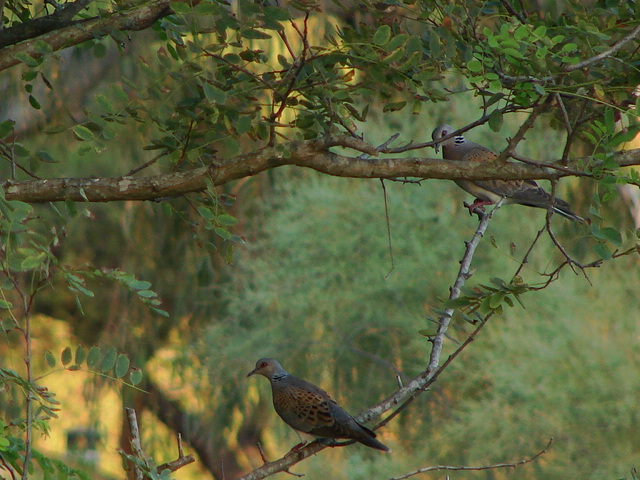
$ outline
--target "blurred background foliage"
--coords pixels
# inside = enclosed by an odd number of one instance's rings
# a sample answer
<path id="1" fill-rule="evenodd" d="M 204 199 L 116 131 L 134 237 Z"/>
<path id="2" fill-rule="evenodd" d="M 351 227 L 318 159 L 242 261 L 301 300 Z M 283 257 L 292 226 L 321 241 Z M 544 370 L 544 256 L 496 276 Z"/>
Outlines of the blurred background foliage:
<path id="1" fill-rule="evenodd" d="M 37 438 L 37 447 L 53 456 L 64 455 L 64 431 L 79 426 L 95 427 L 102 434 L 100 470 L 117 477 L 115 448 L 121 444 L 120 403 L 141 408 L 146 445 L 154 455 L 172 457 L 172 432 L 180 430 L 203 462 L 175 473 L 177 478 L 202 478 L 204 469 L 227 479 L 261 464 L 255 444 L 261 440 L 271 460 L 284 454 L 299 440 L 273 412 L 266 381 L 244 378 L 259 356 L 276 356 L 288 370 L 325 387 L 354 414 L 394 392 L 398 377 L 406 380 L 424 369 L 431 343 L 418 331 L 433 328 L 429 319 L 447 296 L 465 244 L 477 225 L 461 204 L 466 195 L 450 182 L 430 180 L 416 184 L 385 181 L 391 238 L 389 246 L 383 193 L 380 181 L 330 178 L 311 171 L 284 167 L 198 195 L 149 203 L 35 205 L 38 232 L 57 232 L 60 240 L 53 250 L 60 263 L 78 268 L 120 269 L 152 284 L 170 318 L 149 310 L 136 292 L 103 276 L 86 278 L 94 297 L 71 292 L 58 280 L 36 299 L 36 368 L 40 374 L 48 371 L 43 352 L 58 354 L 68 345 L 115 347 L 145 372 L 146 394 L 78 372 L 57 372 L 42 380 L 62 401 L 61 419 L 50 421 L 51 437 Z M 534 464 L 514 470 L 453 474 L 451 478 L 624 479 L 638 462 L 640 371 L 637 354 L 640 337 L 639 258 L 630 256 L 589 271 L 587 279 L 566 269 L 549 289 L 523 295 L 524 307 L 505 308 L 428 393 L 379 433 L 395 452 L 387 457 L 357 446 L 326 451 L 293 468 L 311 478 L 387 478 L 428 464 L 479 465 L 520 460 L 537 452 L 554 436 L 553 449 Z M 152 160 L 159 150 L 167 154 L 145 170 L 154 173 L 224 160 L 234 153 L 252 151 L 268 139 L 273 124 L 281 121 L 291 138 L 324 134 L 337 126 L 358 129 L 371 144 L 381 143 L 397 132 L 417 142 L 429 141 L 432 128 L 443 122 L 462 126 L 478 116 L 481 103 L 458 73 L 439 75 L 471 53 L 458 50 L 459 42 L 440 42 L 432 32 L 429 55 L 444 57 L 421 78 L 431 89 L 397 92 L 395 80 L 423 63 L 396 70 L 372 69 L 362 92 L 342 86 L 359 114 L 368 109 L 367 121 L 359 121 L 351 109 L 322 101 L 323 91 L 313 93 L 316 102 L 268 120 L 268 99 L 263 92 L 234 90 L 227 82 L 239 73 L 220 67 L 198 74 L 214 57 L 201 54 L 225 36 L 220 31 L 196 37 L 200 50 L 177 46 L 185 33 L 232 20 L 225 9 L 210 1 L 213 19 L 191 15 L 166 17 L 151 31 L 93 41 L 38 66 L 41 80 L 31 93 L 24 89 L 26 67 L 5 72 L 0 80 L 9 100 L 0 105 L 1 117 L 16 120 L 15 134 L 30 152 L 24 159 L 28 170 L 42 177 L 119 175 Z M 510 279 L 544 220 L 544 211 L 509 205 L 498 211 L 476 256 L 468 291 L 494 277 Z M 339 22 L 344 42 L 376 34 L 383 12 L 328 4 L 326 16 L 311 16 L 312 44 L 338 33 L 331 25 Z M 560 159 L 563 146 L 552 115 L 543 116 L 518 149 L 523 155 L 542 160 Z M 597 208 L 602 225 L 619 229 L 625 246 L 637 239 L 629 202 L 614 196 Z M 589 229 L 554 217 L 552 222 L 561 242 L 577 259 L 597 259 Z M 558 185 L 558 194 L 586 216 L 601 187 L 588 180 L 565 179 Z M 544 238 L 533 253 L 522 277 L 533 282 L 563 259 L 550 241 Z M 514 113 L 498 133 L 483 125 L 466 135 L 498 151 L 526 117 Z M 239 220 L 228 229 L 240 238 L 230 243 L 206 227 L 198 206 L 224 210 Z M 261 63 L 274 70 L 287 46 L 248 34 L 244 41 L 265 56 Z M 631 2 L 591 2 L 609 33 L 615 30 L 612 11 L 629 18 Z M 1 365 L 20 370 L 23 352 L 14 331 L 0 345 Z M 569 24 L 576 2 L 539 2 L 541 10 Z M 20 396 L 7 389 L 0 394 L 5 419 L 19 415 Z M 471 327 L 458 317 L 450 335 L 460 341 Z M 436 30 L 449 40 L 463 34 L 444 22 Z M 95 136 L 83 142 L 77 141 L 78 125 L 86 126 Z M 471 2 L 474 9 L 495 9 L 500 2 Z M 424 25 L 410 24 L 409 34 L 424 34 Z M 464 2 L 441 8 L 454 16 Z M 447 102 L 431 103 L 448 95 L 447 89 L 458 92 Z M 37 99 L 40 109 L 28 108 L 30 95 Z M 401 111 L 405 98 L 421 100 Z M 2 164 L 3 179 L 11 175 L 9 164 Z M 336 96 L 338 82 L 323 93 Z M 413 12 L 429 2 L 404 6 Z M 323 74 L 309 71 L 309 83 Z M 241 1 L 250 18 L 253 6 Z M 242 49 L 227 44 L 229 55 Z"/>

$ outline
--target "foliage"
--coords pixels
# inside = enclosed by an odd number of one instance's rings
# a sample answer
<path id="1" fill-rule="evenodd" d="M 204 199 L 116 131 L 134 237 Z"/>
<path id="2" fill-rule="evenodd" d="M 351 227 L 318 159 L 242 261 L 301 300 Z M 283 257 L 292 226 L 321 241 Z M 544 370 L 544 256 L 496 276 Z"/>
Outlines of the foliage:
<path id="1" fill-rule="evenodd" d="M 137 385 L 149 363 L 171 337 L 182 353 L 173 367 L 197 377 L 194 384 L 209 402 L 200 409 L 214 414 L 216 438 L 199 442 L 212 447 L 206 453 L 226 459 L 230 477 L 249 465 L 244 456 L 265 428 L 248 411 L 259 403 L 255 389 L 245 396 L 236 374 L 260 350 L 275 350 L 295 360 L 291 366 L 302 372 L 316 369 L 340 391 L 359 391 L 350 400 L 361 407 L 396 386 L 392 366 L 411 373 L 425 367 L 424 351 L 446 307 L 456 307 L 452 337 L 464 338 L 479 314 L 502 313 L 509 322 L 539 298 L 556 306 L 560 299 L 540 290 L 566 284 L 568 268 L 586 277 L 601 260 L 626 262 L 639 245 L 624 213 L 630 208 L 618 198 L 621 188 L 640 185 L 637 170 L 622 167 L 619 149 L 638 134 L 640 72 L 637 57 L 640 8 L 635 2 L 522 2 L 492 1 L 320 2 L 297 0 L 284 5 L 239 0 L 232 4 L 222 1 L 63 2 L 6 0 L 0 13 L 0 67 L 7 74 L 7 97 L 0 107 L 0 155 L 5 182 L 0 190 L 0 307 L 6 340 L 24 350 L 24 370 L 3 367 L 0 373 L 7 397 L 24 399 L 24 410 L 4 426 L 0 445 L 13 447 L 12 467 L 27 477 L 32 456 L 44 474 L 75 474 L 32 450 L 31 431 L 46 429 L 57 408 L 54 395 L 41 387 L 32 363 L 39 355 L 55 369 L 58 354 L 32 351 L 31 324 L 34 311 L 51 310 L 68 321 L 79 341 L 69 341 L 59 355 L 64 370 L 85 369 Z M 307 152 L 319 170 L 342 176 L 367 176 L 357 169 L 364 161 L 387 168 L 379 177 L 390 178 L 399 159 L 424 147 L 435 116 L 466 129 L 486 124 L 509 141 L 504 156 L 544 166 L 553 173 L 588 177 L 588 182 L 574 182 L 568 192 L 593 221 L 588 229 L 504 220 L 516 210 L 500 211 L 493 236 L 481 247 L 475 261 L 482 266 L 460 298 L 445 303 L 443 286 L 453 277 L 464 234 L 451 219 L 457 211 L 444 187 L 429 184 L 430 200 L 416 203 L 415 184 L 389 189 L 390 258 L 383 201 L 376 182 L 320 180 L 306 173 L 277 172 L 249 182 L 248 177 Z M 409 450 L 448 398 L 460 398 L 455 388 L 436 387 L 422 422 L 407 415 L 387 428 Z M 513 414 L 510 395 L 531 396 L 530 384 L 513 391 L 491 388 L 477 403 L 460 401 L 460 417 L 475 428 L 485 402 Z M 433 434 L 451 437 L 451 449 L 442 448 L 435 454 L 466 461 L 465 436 L 451 422 Z M 497 343 L 481 362 L 503 368 L 504 384 L 519 374 L 510 370 Z M 622 379 L 576 378 L 576 391 L 589 384 L 609 391 Z M 549 139 L 526 157 L 519 156 L 542 123 Z M 511 332 L 500 323 L 507 344 L 526 346 L 529 331 Z M 459 372 L 459 392 L 483 382 Z M 572 338 L 579 338 L 579 322 L 565 311 Z M 370 465 L 353 460 L 354 475 L 368 476 Z M 577 356 L 594 371 L 606 359 Z M 209 378 L 193 374 L 193 366 L 208 365 Z M 570 405 L 573 399 L 558 394 L 557 404 Z M 624 165 L 640 165 L 637 151 Z M 597 466 L 579 464 L 584 477 Z M 117 198 L 126 204 L 96 206 Z M 560 332 L 542 329 L 542 339 Z M 159 204 L 140 204 L 140 198 L 157 200 Z M 480 446 L 492 446 L 478 432 Z M 477 449 L 481 461 L 491 452 Z M 371 367 L 371 355 L 382 367 Z M 561 149 L 549 153 L 556 140 Z"/>

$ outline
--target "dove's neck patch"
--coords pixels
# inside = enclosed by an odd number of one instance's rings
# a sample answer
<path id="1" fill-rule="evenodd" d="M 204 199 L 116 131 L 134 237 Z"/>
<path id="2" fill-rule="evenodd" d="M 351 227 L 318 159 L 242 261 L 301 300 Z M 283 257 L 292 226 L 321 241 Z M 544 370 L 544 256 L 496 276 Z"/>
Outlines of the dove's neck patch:
<path id="1" fill-rule="evenodd" d="M 456 146 L 459 146 L 465 144 L 465 137 L 461 135 L 459 136 L 454 137 L 454 142 Z"/>
<path id="2" fill-rule="evenodd" d="M 288 374 L 286 373 L 277 373 L 273 375 L 272 380 L 272 381 L 276 382 L 279 381 L 288 376 Z"/>

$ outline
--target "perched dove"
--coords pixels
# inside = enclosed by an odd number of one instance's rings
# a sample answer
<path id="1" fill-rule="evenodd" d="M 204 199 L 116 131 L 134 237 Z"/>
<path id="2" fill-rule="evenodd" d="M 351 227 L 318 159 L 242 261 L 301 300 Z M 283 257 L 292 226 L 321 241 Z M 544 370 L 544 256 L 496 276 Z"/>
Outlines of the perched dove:
<path id="1" fill-rule="evenodd" d="M 277 414 L 303 438 L 308 442 L 316 438 L 353 439 L 367 446 L 384 451 L 389 452 L 389 448 L 377 440 L 374 432 L 359 423 L 335 402 L 328 393 L 317 386 L 290 374 L 283 368 L 277 360 L 270 358 L 264 358 L 257 361 L 256 366 L 247 376 L 258 374 L 265 376 L 271 382 L 273 403 Z M 293 448 L 299 449 L 304 443 Z"/>
<path id="2" fill-rule="evenodd" d="M 514 203 L 547 209 L 551 207 L 553 211 L 569 219 L 580 222 L 586 222 L 583 218 L 572 212 L 568 203 L 556 197 L 552 200 L 552 196 L 541 187 L 534 180 L 485 180 L 481 181 L 459 180 L 455 182 L 463 189 L 477 198 L 474 204 L 469 207 L 470 212 L 480 206 L 496 203 L 502 198 L 505 205 Z M 442 145 L 444 159 L 465 162 L 478 162 L 493 161 L 497 156 L 494 152 L 476 143 L 468 141 L 461 134 L 438 143 L 434 147 L 437 152 Z M 432 134 L 433 141 L 437 141 L 451 134 L 455 129 L 448 125 L 444 124 L 437 127 Z"/>

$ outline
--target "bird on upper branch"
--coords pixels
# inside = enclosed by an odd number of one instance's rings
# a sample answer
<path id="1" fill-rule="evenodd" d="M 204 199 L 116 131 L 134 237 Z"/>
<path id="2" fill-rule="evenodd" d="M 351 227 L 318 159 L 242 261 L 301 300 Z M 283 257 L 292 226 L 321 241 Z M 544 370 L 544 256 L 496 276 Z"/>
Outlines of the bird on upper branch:
<path id="1" fill-rule="evenodd" d="M 475 196 L 476 200 L 469 208 L 470 213 L 482 206 L 496 203 L 502 199 L 504 204 L 518 204 L 547 209 L 551 208 L 555 212 L 568 219 L 583 223 L 587 221 L 573 212 L 567 202 L 557 197 L 553 197 L 533 180 L 483 180 L 479 181 L 465 180 L 457 180 L 456 184 L 469 193 Z M 432 139 L 437 142 L 435 146 L 436 152 L 442 147 L 444 159 L 465 162 L 490 162 L 498 158 L 496 154 L 484 146 L 468 141 L 461 135 L 455 136 L 443 141 L 439 141 L 454 132 L 454 128 L 450 125 L 442 124 L 435 129 L 432 134 Z"/>

